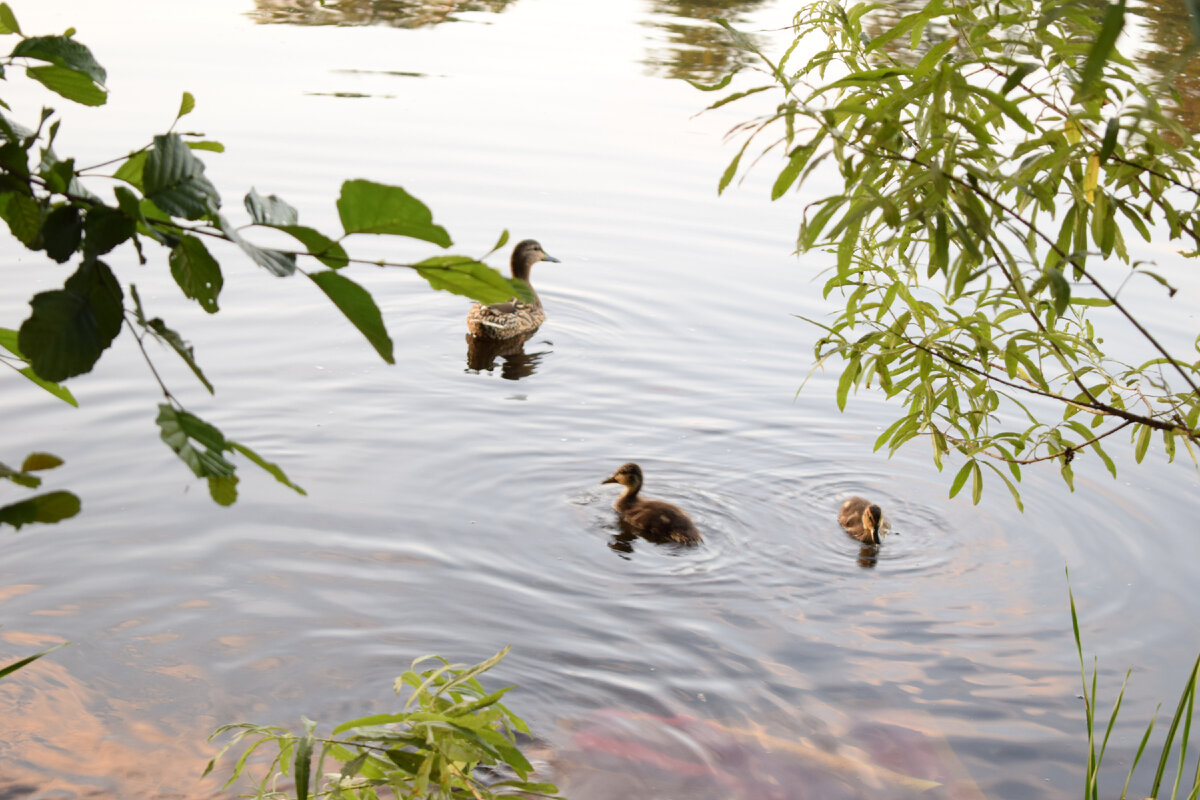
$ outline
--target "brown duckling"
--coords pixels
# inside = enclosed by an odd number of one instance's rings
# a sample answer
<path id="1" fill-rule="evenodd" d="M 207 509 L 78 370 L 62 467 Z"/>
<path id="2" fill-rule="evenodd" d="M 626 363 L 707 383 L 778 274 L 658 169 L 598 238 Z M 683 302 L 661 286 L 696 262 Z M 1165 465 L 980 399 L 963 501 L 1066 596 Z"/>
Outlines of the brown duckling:
<path id="1" fill-rule="evenodd" d="M 883 536 L 890 530 L 890 524 L 884 518 L 879 506 L 861 497 L 855 496 L 848 499 L 842 504 L 838 518 L 840 525 L 854 538 L 865 543 L 879 545 Z"/>
<path id="2" fill-rule="evenodd" d="M 539 261 L 560 262 L 555 258 L 546 253 L 537 241 L 529 239 L 520 242 L 514 248 L 511 259 L 511 277 L 525 281 L 533 295 L 533 303 L 527 303 L 514 298 L 507 302 L 488 306 L 478 303 L 469 311 L 467 319 L 468 329 L 472 335 L 485 339 L 502 340 L 531 336 L 545 320 L 543 308 L 530 281 L 531 266 Z"/>
<path id="3" fill-rule="evenodd" d="M 667 541 L 683 544 L 694 544 L 700 542 L 702 537 L 690 518 L 681 508 L 662 501 L 643 499 L 638 496 L 643 483 L 643 472 L 638 464 L 631 462 L 624 465 L 601 483 L 618 483 L 627 488 L 613 506 L 624 523 L 648 540 L 663 542 Z"/>

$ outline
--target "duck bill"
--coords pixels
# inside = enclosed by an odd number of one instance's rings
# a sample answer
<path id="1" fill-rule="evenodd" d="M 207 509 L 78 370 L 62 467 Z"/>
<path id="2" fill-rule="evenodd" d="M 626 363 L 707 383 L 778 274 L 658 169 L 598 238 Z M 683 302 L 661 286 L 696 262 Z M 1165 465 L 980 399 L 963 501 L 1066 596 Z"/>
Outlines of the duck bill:
<path id="1" fill-rule="evenodd" d="M 546 261 L 556 263 L 561 263 L 560 259 L 557 258 L 543 252 L 543 260 Z"/>
<path id="2" fill-rule="evenodd" d="M 612 475 L 607 478 L 601 482 L 601 485 L 605 484 L 614 483 L 618 482 L 615 475 Z"/>

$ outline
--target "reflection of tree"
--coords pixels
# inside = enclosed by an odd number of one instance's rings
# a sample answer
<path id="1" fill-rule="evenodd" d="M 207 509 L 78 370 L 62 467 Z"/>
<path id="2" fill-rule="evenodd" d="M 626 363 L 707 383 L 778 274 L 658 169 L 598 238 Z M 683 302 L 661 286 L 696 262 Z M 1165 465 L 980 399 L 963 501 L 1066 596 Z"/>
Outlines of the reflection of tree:
<path id="1" fill-rule="evenodd" d="M 1171 2 L 1160 4 L 1151 3 L 1139 7 L 1147 42 L 1154 48 L 1138 54 L 1137 60 L 1150 71 L 1165 79 L 1174 76 L 1172 84 L 1178 94 L 1177 99 L 1168 101 L 1180 122 L 1192 133 L 1200 132 L 1200 59 L 1190 57 L 1183 61 L 1183 55 L 1193 43 L 1190 21 L 1183 3 Z"/>
<path id="2" fill-rule="evenodd" d="M 666 35 L 665 47 L 649 54 L 645 62 L 665 77 L 709 81 L 715 81 L 733 70 L 750 62 L 745 53 L 733 46 L 727 33 L 715 24 L 715 19 L 724 18 L 736 27 L 745 20 L 745 15 L 763 5 L 766 0 L 651 0 L 650 6 L 654 18 L 647 24 L 661 29 Z"/>
<path id="3" fill-rule="evenodd" d="M 348 26 L 387 25 L 397 27 L 414 28 L 457 20 L 456 13 L 486 11 L 496 13 L 503 11 L 514 0 L 255 0 L 255 8 L 249 15 L 258 22 L 267 24 L 278 23 L 304 25 L 343 25 Z"/>

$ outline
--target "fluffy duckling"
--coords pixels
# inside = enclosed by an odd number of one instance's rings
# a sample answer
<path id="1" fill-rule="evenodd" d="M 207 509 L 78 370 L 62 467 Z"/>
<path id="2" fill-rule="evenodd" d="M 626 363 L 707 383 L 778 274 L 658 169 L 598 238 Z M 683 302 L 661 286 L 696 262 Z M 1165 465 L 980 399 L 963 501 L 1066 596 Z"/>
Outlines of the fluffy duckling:
<path id="1" fill-rule="evenodd" d="M 694 544 L 700 542 L 702 537 L 692 521 L 682 509 L 663 501 L 643 499 L 638 496 L 643 483 L 643 472 L 638 464 L 630 462 L 623 465 L 602 483 L 618 483 L 627 488 L 613 506 L 622 521 L 648 540 L 663 542 L 667 541 L 683 544 Z"/>
<path id="2" fill-rule="evenodd" d="M 525 281 L 534 297 L 532 305 L 514 298 L 507 302 L 488 306 L 478 303 L 469 311 L 467 319 L 468 329 L 472 335 L 483 339 L 504 340 L 532 335 L 545 320 L 544 311 L 530 281 L 531 266 L 539 261 L 560 262 L 555 258 L 546 253 L 537 241 L 529 239 L 520 242 L 514 248 L 511 259 L 511 277 Z"/>
<path id="3" fill-rule="evenodd" d="M 879 506 L 861 497 L 856 496 L 848 499 L 842 504 L 838 518 L 840 525 L 854 538 L 865 543 L 877 545 L 881 543 L 883 535 L 889 531 L 890 525 L 884 518 Z"/>

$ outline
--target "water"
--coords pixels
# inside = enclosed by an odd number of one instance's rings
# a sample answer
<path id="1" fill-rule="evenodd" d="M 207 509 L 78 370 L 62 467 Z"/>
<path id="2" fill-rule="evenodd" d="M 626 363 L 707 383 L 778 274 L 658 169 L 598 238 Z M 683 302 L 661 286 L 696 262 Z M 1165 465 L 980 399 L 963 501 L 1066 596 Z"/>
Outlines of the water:
<path id="1" fill-rule="evenodd" d="M 47 485 L 77 491 L 85 509 L 75 521 L 7 535 L 0 567 L 0 662 L 67 639 L 70 645 L 1 684 L 0 797 L 216 797 L 219 781 L 198 779 L 215 725 L 237 720 L 296 725 L 301 714 L 329 723 L 386 708 L 392 679 L 424 652 L 472 662 L 512 644 L 493 681 L 518 685 L 509 704 L 531 722 L 559 783 L 574 797 L 902 796 L 896 775 L 935 776 L 953 797 L 1076 797 L 1086 742 L 1063 572 L 1069 564 L 1087 652 L 1099 655 L 1105 705 L 1128 665 L 1136 670 L 1110 753 L 1115 773 L 1130 756 L 1156 701 L 1172 703 L 1200 641 L 1186 598 L 1194 594 L 1194 473 L 1184 466 L 1119 458 L 1120 481 L 1083 459 L 1072 495 L 1052 472 L 1026 471 L 1023 516 L 998 486 L 977 506 L 955 499 L 919 444 L 888 460 L 870 449 L 895 410 L 865 395 L 835 412 L 836 374 L 816 374 L 798 397 L 815 333 L 795 316 L 824 314 L 815 263 L 789 256 L 802 197 L 768 203 L 769 166 L 718 199 L 714 185 L 732 151 L 720 141 L 738 112 L 693 117 L 711 98 L 664 74 L 724 57 L 679 48 L 679 11 L 661 3 L 524 1 L 455 11 L 456 21 L 416 27 L 259 25 L 300 5 L 258 14 L 241 2 L 139 7 L 136 37 L 125 14 L 76 1 L 13 7 L 27 33 L 75 26 L 110 72 L 111 106 L 69 116 L 57 149 L 99 162 L 167 126 L 184 89 L 199 100 L 185 127 L 224 141 L 229 151 L 206 161 L 232 215 L 250 186 L 287 198 L 310 226 L 337 229 L 333 200 L 344 177 L 399 183 L 429 204 L 463 253 L 485 253 L 503 228 L 538 240 L 563 263 L 537 265 L 533 276 L 550 318 L 521 355 L 468 364 L 462 298 L 430 292 L 414 275 L 357 267 L 351 274 L 373 292 L 398 348 L 389 368 L 307 281 L 274 279 L 232 253 L 220 253 L 227 281 L 215 319 L 178 298 L 158 259 L 133 274 L 145 302 L 189 339 L 218 393 L 212 399 L 163 353 L 155 359 L 188 407 L 282 466 L 310 494 L 302 499 L 243 462 L 238 505 L 220 509 L 156 436 L 156 389 L 127 336 L 72 388 L 82 407 L 73 410 L 12 379 L 5 384 L 5 461 L 42 448 L 67 459 Z M 631 458 L 644 466 L 647 494 L 684 505 L 705 533 L 705 544 L 691 550 L 620 541 L 604 477 Z M 837 529 L 836 507 L 849 494 L 868 494 L 887 510 L 897 534 L 874 554 Z M 2 257 L 12 273 L 0 314 L 14 328 L 34 291 L 59 285 L 66 270 L 29 271 L 37 256 L 8 246 Z M 1166 335 L 1191 338 L 1197 285 L 1179 270 L 1180 295 L 1159 317 Z M 787 24 L 785 6 L 748 3 L 744 26 L 766 30 Z M 430 255 L 430 249 L 363 239 L 358 252 L 397 260 Z"/>

